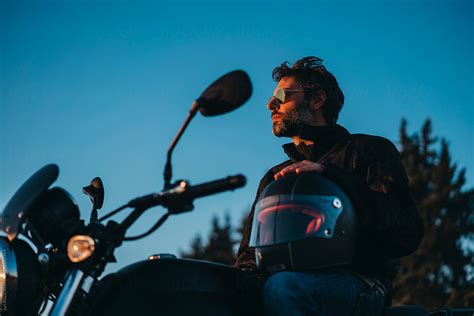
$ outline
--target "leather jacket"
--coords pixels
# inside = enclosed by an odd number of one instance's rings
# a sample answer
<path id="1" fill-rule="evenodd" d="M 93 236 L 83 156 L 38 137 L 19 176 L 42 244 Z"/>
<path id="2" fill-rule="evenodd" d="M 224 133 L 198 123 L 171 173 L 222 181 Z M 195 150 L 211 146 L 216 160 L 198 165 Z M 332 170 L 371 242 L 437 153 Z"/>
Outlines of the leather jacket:
<path id="1" fill-rule="evenodd" d="M 297 146 L 291 143 L 282 146 L 290 159 L 270 169 L 264 176 L 261 181 L 245 227 L 235 266 L 251 268 L 255 266 L 255 249 L 248 246 L 255 205 L 261 192 L 274 179 L 273 175 L 289 165 L 306 159 L 324 164 L 325 168 L 322 174 L 337 183 L 350 197 L 355 207 L 359 222 L 360 229 L 356 243 L 355 255 L 351 269 L 358 274 L 377 277 L 389 286 L 396 273 L 396 263 L 400 257 L 408 255 L 417 249 L 423 237 L 424 227 L 408 188 L 408 179 L 400 161 L 399 153 L 393 143 L 382 137 L 359 134 L 351 134 L 340 125 L 318 127 L 312 126 L 303 126 L 299 137 L 315 142 L 311 147 L 301 143 Z"/>

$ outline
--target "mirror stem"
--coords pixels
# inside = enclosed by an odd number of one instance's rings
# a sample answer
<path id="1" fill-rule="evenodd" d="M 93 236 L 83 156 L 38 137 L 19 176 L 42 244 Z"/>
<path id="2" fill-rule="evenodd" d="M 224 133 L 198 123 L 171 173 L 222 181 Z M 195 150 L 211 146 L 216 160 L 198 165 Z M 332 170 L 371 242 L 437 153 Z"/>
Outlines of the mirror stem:
<path id="1" fill-rule="evenodd" d="M 196 114 L 199 108 L 199 103 L 196 101 L 194 101 L 190 110 L 188 116 L 178 132 L 175 137 L 168 150 L 167 155 L 167 159 L 164 172 L 164 190 L 169 189 L 171 185 L 172 171 L 172 165 L 171 161 L 172 153 L 175 147 L 185 130 L 188 125 L 192 119 Z"/>
<path id="2" fill-rule="evenodd" d="M 98 212 L 96 208 L 93 208 L 91 212 L 90 221 L 90 223 L 94 223 L 98 221 Z"/>

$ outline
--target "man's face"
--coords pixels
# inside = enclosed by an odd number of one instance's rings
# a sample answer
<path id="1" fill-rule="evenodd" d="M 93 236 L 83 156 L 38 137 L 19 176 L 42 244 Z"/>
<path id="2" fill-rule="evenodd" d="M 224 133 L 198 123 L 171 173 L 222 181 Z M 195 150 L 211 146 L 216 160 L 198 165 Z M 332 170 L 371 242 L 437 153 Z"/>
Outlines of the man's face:
<path id="1" fill-rule="evenodd" d="M 294 91 L 290 92 L 286 92 L 285 102 L 281 104 L 273 97 L 266 106 L 271 112 L 273 129 L 273 134 L 278 137 L 289 137 L 296 136 L 299 134 L 302 124 L 307 124 L 311 122 L 312 117 L 308 102 L 305 101 L 303 91 Z M 281 88 L 291 90 L 304 90 L 293 77 L 283 77 L 278 83 L 273 95 L 275 95 L 278 89 Z"/>

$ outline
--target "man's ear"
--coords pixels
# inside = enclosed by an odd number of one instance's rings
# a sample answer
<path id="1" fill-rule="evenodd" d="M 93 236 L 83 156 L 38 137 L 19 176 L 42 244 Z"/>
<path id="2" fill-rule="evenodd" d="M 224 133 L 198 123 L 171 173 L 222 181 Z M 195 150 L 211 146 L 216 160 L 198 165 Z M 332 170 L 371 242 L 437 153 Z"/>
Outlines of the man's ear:
<path id="1" fill-rule="evenodd" d="M 310 106 L 313 111 L 321 109 L 321 107 L 325 104 L 327 99 L 327 95 L 325 91 L 321 90 L 314 95 L 314 96 L 310 102 Z"/>

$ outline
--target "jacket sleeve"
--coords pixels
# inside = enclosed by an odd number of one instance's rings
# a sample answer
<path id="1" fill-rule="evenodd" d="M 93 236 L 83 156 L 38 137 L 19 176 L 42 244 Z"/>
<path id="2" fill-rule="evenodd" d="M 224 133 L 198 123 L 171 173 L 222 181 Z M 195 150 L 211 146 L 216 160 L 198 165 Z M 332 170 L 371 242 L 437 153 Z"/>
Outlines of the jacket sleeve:
<path id="1" fill-rule="evenodd" d="M 261 180 L 253 203 L 245 225 L 242 238 L 237 255 L 237 258 L 234 266 L 238 266 L 241 268 L 250 268 L 252 269 L 256 267 L 255 248 L 249 247 L 250 237 L 251 232 L 254 213 L 258 198 L 267 185 L 273 180 L 273 176 L 276 171 L 276 169 L 281 166 L 276 166 L 268 171 Z"/>
<path id="2" fill-rule="evenodd" d="M 255 252 L 255 248 L 249 247 L 250 235 L 256 201 L 256 199 L 253 204 L 250 212 L 248 216 L 246 225 L 244 229 L 242 238 L 237 255 L 236 261 L 234 265 L 242 268 L 255 268 L 256 266 Z"/>
<path id="3" fill-rule="evenodd" d="M 361 238 L 373 245 L 388 258 L 396 258 L 410 254 L 417 249 L 423 237 L 424 227 L 408 188 L 408 179 L 401 163 L 398 151 L 391 142 L 383 138 L 377 138 L 377 143 L 370 145 L 363 155 L 364 174 L 350 173 L 331 164 L 327 164 L 323 175 L 333 180 L 340 185 L 345 192 L 349 195 L 355 206 L 359 219 Z"/>

